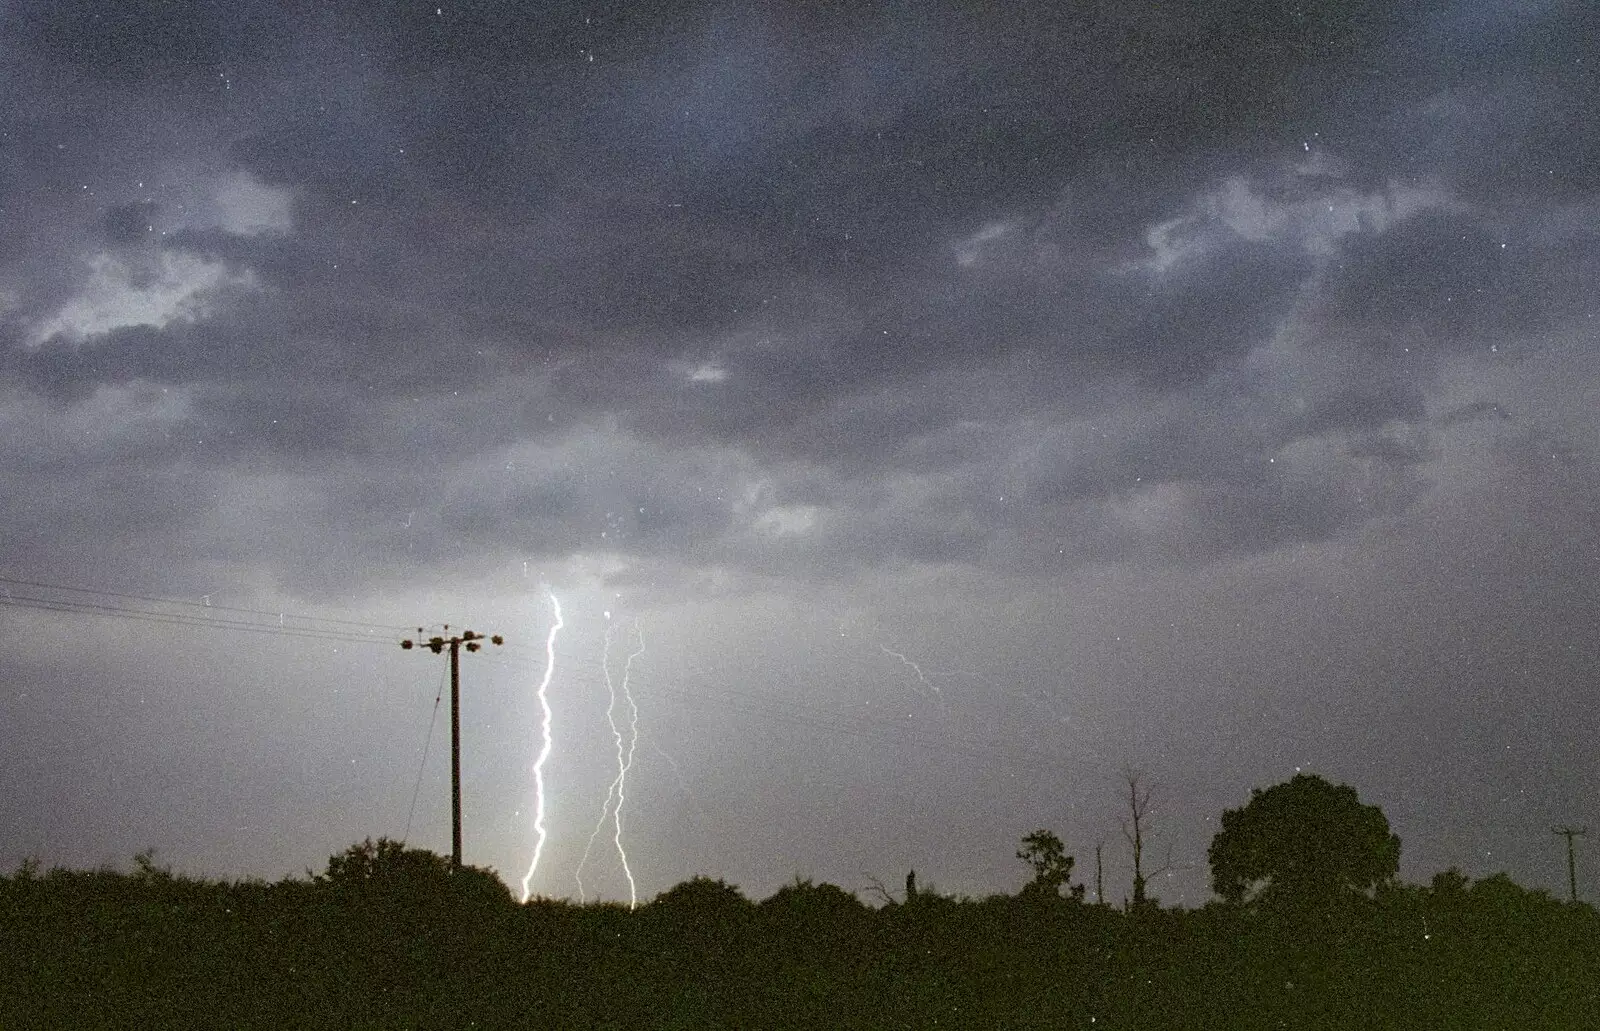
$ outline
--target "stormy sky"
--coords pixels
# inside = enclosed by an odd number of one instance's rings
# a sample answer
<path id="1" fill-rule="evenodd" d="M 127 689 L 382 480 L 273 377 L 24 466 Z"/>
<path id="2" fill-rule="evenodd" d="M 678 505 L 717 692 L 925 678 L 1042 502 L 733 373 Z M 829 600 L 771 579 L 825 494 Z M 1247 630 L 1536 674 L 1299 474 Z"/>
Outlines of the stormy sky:
<path id="1" fill-rule="evenodd" d="M 408 3 L 353 5 L 19 1 L 0 6 L 0 610 L 0 862 L 124 866 L 142 848 L 192 874 L 281 878 L 370 834 L 449 852 L 447 701 L 432 725 L 444 660 L 397 647 L 408 628 L 471 627 L 509 641 L 462 661 L 466 856 L 517 884 L 531 864 L 545 643 L 560 599 L 540 893 L 592 897 L 629 897 L 611 820 L 583 859 L 619 762 L 606 691 L 627 673 L 638 716 L 620 834 L 641 899 L 701 872 L 763 895 L 799 874 L 861 890 L 917 874 L 949 892 L 1014 891 L 1025 878 L 1016 841 L 1038 826 L 1057 830 L 1088 881 L 1102 841 L 1109 901 L 1127 894 L 1131 861 L 1119 827 L 1129 769 L 1153 787 L 1154 895 L 1195 906 L 1209 898 L 1204 854 L 1221 812 L 1303 768 L 1355 786 L 1403 838 L 1402 876 L 1421 880 L 1448 866 L 1563 890 L 1566 855 L 1551 825 L 1600 823 L 1596 685 L 1600 584 L 1600 295 L 1600 10 L 1586 0 L 933 4 Z M 1580 856 L 1580 892 L 1600 893 L 1600 860 Z"/>

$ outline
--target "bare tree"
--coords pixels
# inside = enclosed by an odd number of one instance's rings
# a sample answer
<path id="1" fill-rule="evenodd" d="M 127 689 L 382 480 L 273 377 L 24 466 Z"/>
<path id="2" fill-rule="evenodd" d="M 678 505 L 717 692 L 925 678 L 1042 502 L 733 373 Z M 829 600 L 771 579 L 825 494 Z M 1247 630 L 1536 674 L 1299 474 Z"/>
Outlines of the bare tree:
<path id="1" fill-rule="evenodd" d="M 887 906 L 899 905 L 899 902 L 881 881 L 876 876 L 869 874 L 862 874 L 868 881 L 866 892 L 876 896 Z"/>
<path id="2" fill-rule="evenodd" d="M 1143 771 L 1130 769 L 1123 772 L 1128 788 L 1129 819 L 1122 821 L 1122 831 L 1133 852 L 1134 873 L 1132 903 L 1132 908 L 1142 908 L 1149 903 L 1147 888 L 1149 878 L 1162 875 L 1171 869 L 1170 855 L 1162 867 L 1146 875 L 1143 861 L 1148 819 L 1151 813 L 1152 787 L 1143 782 Z"/>

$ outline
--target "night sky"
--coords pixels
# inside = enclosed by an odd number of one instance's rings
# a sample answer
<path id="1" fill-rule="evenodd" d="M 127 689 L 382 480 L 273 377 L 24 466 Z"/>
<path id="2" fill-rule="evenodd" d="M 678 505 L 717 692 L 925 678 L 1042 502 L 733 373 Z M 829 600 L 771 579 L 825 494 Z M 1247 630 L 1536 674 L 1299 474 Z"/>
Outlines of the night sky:
<path id="1" fill-rule="evenodd" d="M 448 696 L 429 732 L 446 662 L 397 642 L 447 622 L 509 639 L 462 661 L 466 856 L 518 885 L 531 862 L 544 648 L 559 598 L 544 846 L 533 892 L 578 897 L 577 869 L 618 767 L 605 687 L 627 668 L 639 718 L 620 831 L 641 900 L 702 872 L 764 895 L 799 874 L 860 891 L 917 876 L 952 893 L 1016 891 L 1029 873 L 1012 853 L 1033 828 L 1059 832 L 1087 881 L 1103 841 L 1109 901 L 1129 892 L 1130 858 L 1118 824 L 1130 768 L 1154 789 L 1148 848 L 1164 903 L 1209 899 L 1204 853 L 1222 811 L 1303 769 L 1352 786 L 1388 814 L 1413 881 L 1452 865 L 1562 892 L 1567 869 L 1553 824 L 1600 825 L 1600 524 L 1600 128 L 1600 9 L 1588 0 L 1193 0 L 1064 4 L 238 3 L 24 0 L 0 6 L 0 863 L 124 867 L 144 848 L 182 872 L 231 878 L 299 875 L 360 838 L 407 835 L 412 844 L 449 853 Z M 629 898 L 609 818 L 583 868 L 586 897 Z M 1580 845 L 1579 893 L 1600 894 L 1600 845 Z"/>

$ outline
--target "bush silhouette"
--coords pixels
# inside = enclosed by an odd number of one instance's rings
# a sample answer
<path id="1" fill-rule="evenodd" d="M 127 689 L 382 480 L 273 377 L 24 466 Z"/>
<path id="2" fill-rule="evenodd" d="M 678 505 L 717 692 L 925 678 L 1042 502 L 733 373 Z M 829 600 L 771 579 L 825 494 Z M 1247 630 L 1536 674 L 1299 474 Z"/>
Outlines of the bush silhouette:
<path id="1" fill-rule="evenodd" d="M 375 840 L 368 838 L 331 857 L 325 872 L 313 876 L 313 883 L 326 890 L 369 897 L 403 898 L 412 901 L 425 898 L 463 902 L 510 905 L 513 901 L 510 890 L 492 870 L 466 865 L 452 871 L 449 860 L 429 850 L 406 847 L 404 843 L 383 837 Z"/>
<path id="2" fill-rule="evenodd" d="M 657 913 L 668 913 L 681 918 L 715 922 L 740 919 L 753 909 L 753 905 L 737 887 L 722 880 L 701 876 L 696 876 L 665 891 L 650 903 L 651 910 Z"/>
<path id="3" fill-rule="evenodd" d="M 815 884 L 809 879 L 796 878 L 794 882 L 785 885 L 759 904 L 761 910 L 769 915 L 785 917 L 802 921 L 814 920 L 836 923 L 855 919 L 867 912 L 867 907 L 853 894 L 830 883 Z"/>

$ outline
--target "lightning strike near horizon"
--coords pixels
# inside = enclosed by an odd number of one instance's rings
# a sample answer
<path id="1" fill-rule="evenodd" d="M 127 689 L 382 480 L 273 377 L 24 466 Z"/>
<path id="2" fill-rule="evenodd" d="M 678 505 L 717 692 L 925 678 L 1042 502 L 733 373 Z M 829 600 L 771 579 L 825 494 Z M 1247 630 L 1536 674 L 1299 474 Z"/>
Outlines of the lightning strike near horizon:
<path id="1" fill-rule="evenodd" d="M 546 838 L 544 822 L 545 806 L 543 767 L 552 749 L 552 712 L 548 699 L 548 689 L 553 676 L 555 661 L 555 643 L 558 632 L 564 625 L 559 601 L 552 591 L 547 591 L 555 617 L 546 639 L 546 666 L 537 693 L 541 708 L 541 725 L 542 747 L 533 767 L 535 787 L 535 806 L 534 827 L 536 834 L 536 842 L 530 866 L 522 881 L 522 902 L 529 899 L 531 881 L 536 872 Z"/>
<path id="2" fill-rule="evenodd" d="M 638 648 L 627 656 L 619 685 L 613 680 L 609 663 L 610 650 L 613 627 L 608 624 L 604 638 L 602 656 L 602 669 L 608 693 L 607 719 L 613 735 L 617 754 L 617 774 L 609 786 L 600 816 L 587 843 L 576 874 L 581 902 L 587 900 L 581 874 L 608 814 L 612 815 L 614 823 L 613 841 L 629 885 L 630 909 L 637 905 L 637 887 L 622 839 L 621 813 L 625 798 L 626 776 L 632 766 L 638 738 L 638 709 L 629 686 L 633 662 L 645 651 L 643 630 L 636 621 L 635 632 L 638 636 Z M 619 686 L 621 698 L 630 709 L 626 737 L 617 722 L 616 713 L 619 697 Z"/>

